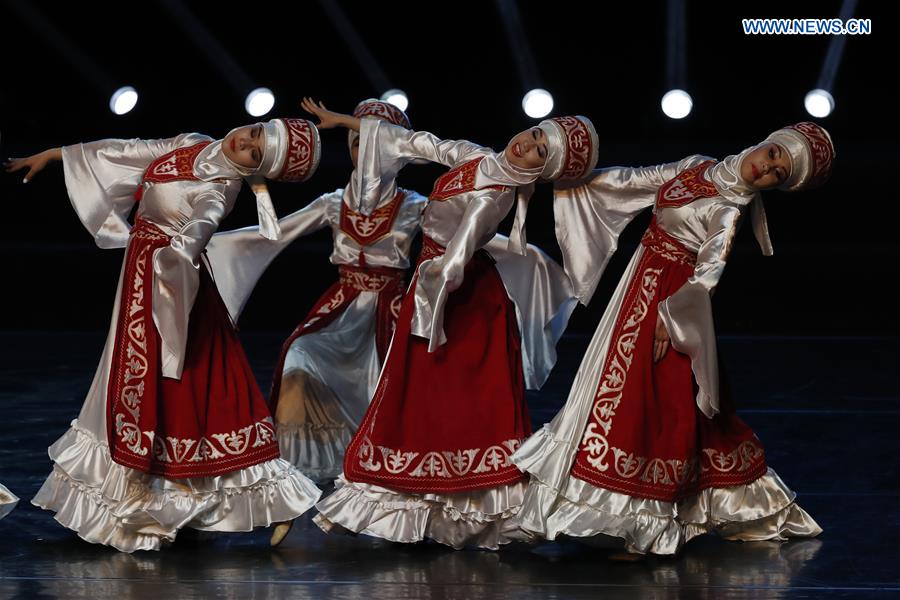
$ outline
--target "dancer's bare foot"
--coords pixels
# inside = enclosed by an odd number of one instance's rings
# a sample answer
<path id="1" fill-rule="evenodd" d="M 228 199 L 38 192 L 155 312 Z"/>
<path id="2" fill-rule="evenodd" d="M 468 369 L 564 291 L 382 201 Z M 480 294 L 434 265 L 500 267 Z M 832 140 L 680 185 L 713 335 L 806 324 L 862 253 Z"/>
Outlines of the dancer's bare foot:
<path id="1" fill-rule="evenodd" d="M 283 541 L 290 531 L 294 521 L 289 521 L 276 523 L 270 540 L 270 544 L 273 548 L 277 546 Z"/>

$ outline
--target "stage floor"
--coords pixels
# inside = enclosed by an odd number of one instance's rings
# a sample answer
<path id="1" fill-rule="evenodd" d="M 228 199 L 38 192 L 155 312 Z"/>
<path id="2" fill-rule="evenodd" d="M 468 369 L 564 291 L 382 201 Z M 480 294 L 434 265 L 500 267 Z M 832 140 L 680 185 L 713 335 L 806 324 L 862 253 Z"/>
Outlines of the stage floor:
<path id="1" fill-rule="evenodd" d="M 448 599 L 467 598 L 884 598 L 900 596 L 900 443 L 900 340 L 863 338 L 722 338 L 719 343 L 740 412 L 765 444 L 768 462 L 798 494 L 800 503 L 826 531 L 818 539 L 776 543 L 734 543 L 706 535 L 689 543 L 678 557 L 623 564 L 607 560 L 607 552 L 570 542 L 505 548 L 499 552 L 455 551 L 434 544 L 400 545 L 370 538 L 324 535 L 305 514 L 279 549 L 268 547 L 268 533 L 183 535 L 164 551 L 126 554 L 82 541 L 29 502 L 51 468 L 45 451 L 77 414 L 99 358 L 105 333 L 0 332 L 0 481 L 23 499 L 14 512 L 0 522 L 0 598 L 114 598 L 121 600 L 136 598 L 365 598 L 369 600 L 408 598 Z M 560 363 L 542 393 L 528 396 L 536 426 L 550 419 L 564 400 L 588 338 L 569 335 L 560 344 Z M 242 332 L 242 340 L 265 391 L 282 337 L 277 334 Z"/>

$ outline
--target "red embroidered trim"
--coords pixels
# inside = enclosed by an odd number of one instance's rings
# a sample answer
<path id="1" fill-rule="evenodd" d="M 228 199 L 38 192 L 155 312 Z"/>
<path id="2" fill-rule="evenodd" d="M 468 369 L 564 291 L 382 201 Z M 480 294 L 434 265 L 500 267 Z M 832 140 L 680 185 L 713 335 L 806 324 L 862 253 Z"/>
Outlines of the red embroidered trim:
<path id="1" fill-rule="evenodd" d="M 145 436 L 141 429 L 141 407 L 144 396 L 153 397 L 158 390 L 155 369 L 158 353 L 156 341 L 152 333 L 152 311 L 149 300 L 152 296 L 148 285 L 147 268 L 152 269 L 151 259 L 155 250 L 168 244 L 170 238 L 154 225 L 138 218 L 130 232 L 131 239 L 127 248 L 113 354 L 107 386 L 107 431 L 110 453 L 114 462 L 147 472 L 151 467 L 153 435 Z"/>
<path id="2" fill-rule="evenodd" d="M 437 179 L 428 200 L 435 201 L 442 201 L 454 196 L 474 190 L 477 167 L 485 157 L 481 156 L 452 169 Z M 508 186 L 494 185 L 496 186 L 488 186 L 487 189 L 496 189 L 501 190 Z"/>
<path id="3" fill-rule="evenodd" d="M 372 117 L 379 118 L 399 126 L 411 129 L 411 124 L 406 114 L 397 107 L 385 102 L 371 101 L 359 105 L 354 111 L 353 116 L 357 118 Z"/>
<path id="4" fill-rule="evenodd" d="M 163 183 L 181 180 L 199 180 L 193 173 L 193 165 L 197 155 L 212 142 L 205 141 L 191 146 L 179 148 L 163 155 L 152 162 L 145 171 L 140 185 L 135 195 L 136 200 L 140 201 L 142 197 L 145 183 Z"/>
<path id="5" fill-rule="evenodd" d="M 376 343 L 380 359 L 384 360 L 396 323 L 405 288 L 403 284 L 404 270 L 385 267 L 357 267 L 342 264 L 339 268 L 340 278 L 319 299 L 303 320 L 284 343 L 276 367 L 269 399 L 273 414 L 279 397 L 285 360 L 293 342 L 303 335 L 317 331 L 325 327 L 341 315 L 355 298 L 362 292 L 374 292 L 379 294 L 377 302 Z"/>
<path id="6" fill-rule="evenodd" d="M 374 292 L 380 292 L 392 286 L 396 287 L 404 278 L 404 270 L 385 267 L 356 267 L 349 265 L 340 265 L 339 270 L 339 279 L 342 286 L 350 287 L 359 291 Z"/>
<path id="7" fill-rule="evenodd" d="M 813 122 L 802 122 L 786 127 L 802 133 L 810 146 L 812 157 L 812 175 L 805 188 L 809 189 L 819 186 L 828 178 L 832 169 L 834 154 L 832 145 L 823 129 Z"/>
<path id="8" fill-rule="evenodd" d="M 661 186 L 657 193 L 656 204 L 657 208 L 681 207 L 701 198 L 712 197 L 719 195 L 714 185 L 703 177 L 709 168 L 717 162 L 714 160 L 710 160 L 684 170 Z"/>
<path id="9" fill-rule="evenodd" d="M 593 145 L 590 133 L 585 123 L 576 117 L 567 116 L 565 117 L 554 117 L 552 120 L 559 124 L 563 129 L 566 141 L 566 154 L 563 171 L 559 177 L 563 178 L 575 178 L 585 175 L 590 166 L 591 158 L 593 151 Z"/>
<path id="10" fill-rule="evenodd" d="M 305 119 L 289 119 L 282 119 L 288 130 L 288 147 L 284 165 L 280 174 L 276 179 L 288 182 L 298 182 L 303 181 L 308 177 L 315 162 L 316 136 L 311 124 Z"/>
<path id="11" fill-rule="evenodd" d="M 402 191 L 398 191 L 394 198 L 387 204 L 373 211 L 370 216 L 350 209 L 345 203 L 341 202 L 340 223 L 340 230 L 362 246 L 372 245 L 390 234 L 395 220 L 405 196 Z"/>
<path id="12" fill-rule="evenodd" d="M 649 250 L 664 258 L 690 266 L 693 266 L 696 262 L 697 258 L 696 254 L 687 249 L 682 242 L 659 227 L 654 216 L 649 226 L 641 240 L 641 244 Z"/>
<path id="13" fill-rule="evenodd" d="M 170 240 L 158 227 L 143 219 L 137 219 L 130 233 L 131 238 L 126 253 L 115 341 L 107 388 L 107 438 L 111 457 L 116 463 L 141 471 L 174 478 L 215 476 L 279 457 L 273 420 L 268 416 L 239 428 L 219 433 L 206 433 L 190 438 L 157 435 L 159 379 L 159 341 L 152 318 L 152 256 L 156 249 L 166 246 Z"/>
<path id="14" fill-rule="evenodd" d="M 419 258 L 418 263 L 424 262 L 426 260 L 431 259 L 444 254 L 447 249 L 433 240 L 432 238 L 425 236 L 423 239 L 423 243 Z"/>

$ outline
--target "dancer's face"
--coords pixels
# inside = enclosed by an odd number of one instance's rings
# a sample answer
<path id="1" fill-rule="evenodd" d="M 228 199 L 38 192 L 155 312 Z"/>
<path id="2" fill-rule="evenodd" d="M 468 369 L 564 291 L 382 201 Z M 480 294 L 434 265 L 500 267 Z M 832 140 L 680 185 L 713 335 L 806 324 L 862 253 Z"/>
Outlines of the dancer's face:
<path id="1" fill-rule="evenodd" d="M 255 168 L 259 166 L 263 155 L 264 145 L 264 136 L 262 124 L 258 123 L 238 128 L 232 131 L 224 138 L 222 147 L 226 157 L 233 162 L 246 168 Z"/>
<path id="2" fill-rule="evenodd" d="M 541 167 L 546 163 L 548 152 L 548 141 L 546 135 L 540 127 L 532 127 L 515 135 L 504 150 L 504 154 L 509 162 L 515 166 L 525 169 L 530 169 Z"/>
<path id="3" fill-rule="evenodd" d="M 748 154 L 741 163 L 740 174 L 743 180 L 753 188 L 760 191 L 769 189 L 779 186 L 789 177 L 791 170 L 791 162 L 788 154 L 779 144 L 768 142 L 759 146 Z"/>

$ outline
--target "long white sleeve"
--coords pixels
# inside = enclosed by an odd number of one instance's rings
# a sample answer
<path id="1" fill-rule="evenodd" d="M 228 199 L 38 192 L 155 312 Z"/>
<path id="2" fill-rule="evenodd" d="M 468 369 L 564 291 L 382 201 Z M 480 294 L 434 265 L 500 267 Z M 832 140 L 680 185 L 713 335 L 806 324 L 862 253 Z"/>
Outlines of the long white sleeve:
<path id="1" fill-rule="evenodd" d="M 556 182 L 554 189 L 554 208 L 556 235 L 562 252 L 565 271 L 571 279 L 576 297 L 585 306 L 590 300 L 610 258 L 617 248 L 619 235 L 638 213 L 654 204 L 658 188 L 685 169 L 705 161 L 707 157 L 692 155 L 678 162 L 640 168 L 614 167 L 596 170 L 584 179 Z"/>
<path id="2" fill-rule="evenodd" d="M 462 221 L 448 244 L 444 255 L 423 262 L 419 265 L 415 294 L 415 310 L 412 320 L 411 332 L 415 335 L 429 339 L 429 351 L 432 352 L 447 341 L 443 328 L 444 309 L 449 293 L 457 289 L 463 282 L 465 267 L 476 251 L 491 241 L 499 224 L 512 206 L 513 194 L 511 189 L 497 190 L 485 189 L 468 203 Z"/>
<path id="3" fill-rule="evenodd" d="M 693 374 L 698 384 L 697 405 L 706 416 L 712 418 L 719 410 L 719 387 L 716 339 L 712 315 L 711 296 L 722 275 L 740 222 L 741 209 L 732 205 L 721 205 L 712 212 L 708 223 L 706 239 L 700 248 L 693 275 L 688 280 L 675 294 L 659 302 L 658 313 L 668 332 L 674 349 L 691 357 Z"/>
<path id="4" fill-rule="evenodd" d="M 187 341 L 189 319 L 199 285 L 200 257 L 213 234 L 230 210 L 240 186 L 240 180 L 233 180 L 223 184 L 216 184 L 212 187 L 199 193 L 189 219 L 170 240 L 170 244 L 155 251 L 153 259 L 153 319 L 162 341 L 161 348 L 162 372 L 163 376 L 177 379 L 181 376 Z"/>
<path id="5" fill-rule="evenodd" d="M 340 203 L 341 195 L 339 190 L 321 196 L 303 208 L 278 220 L 281 234 L 278 240 L 271 240 L 260 235 L 258 225 L 216 233 L 207 246 L 207 254 L 219 292 L 230 314 L 232 321 L 236 323 L 258 281 L 274 259 L 296 239 L 328 226 L 328 205 L 336 201 Z"/>
<path id="6" fill-rule="evenodd" d="M 122 139 L 109 139 L 62 147 L 62 158 L 65 181 L 71 203 L 82 223 L 100 248 L 119 248 L 127 245 L 130 228 L 127 218 L 135 203 L 135 193 L 148 166 L 157 158 L 180 147 L 201 142 L 210 139 L 199 134 L 183 134 L 176 137 L 158 140 Z"/>

